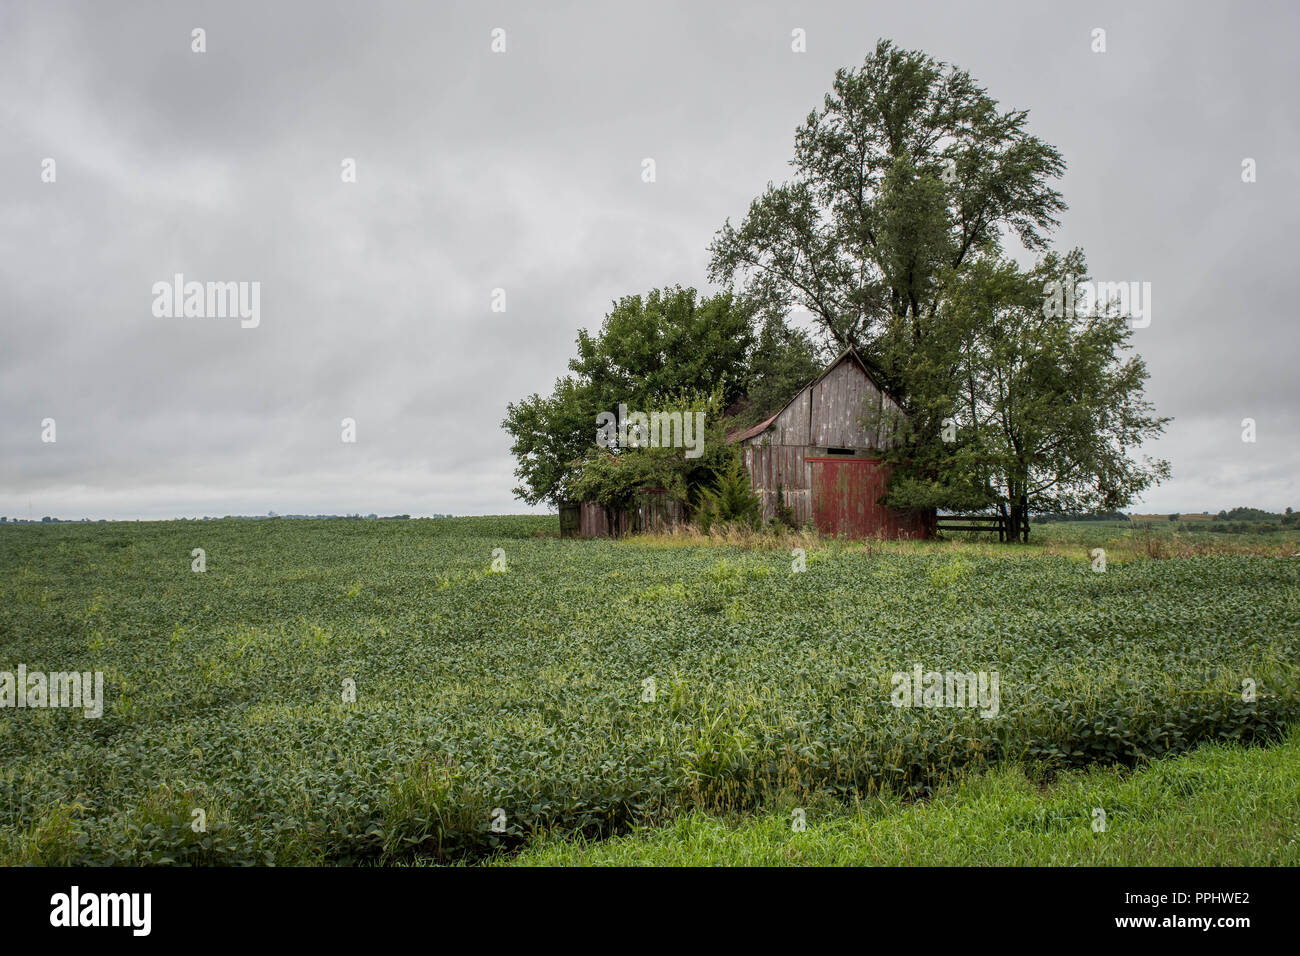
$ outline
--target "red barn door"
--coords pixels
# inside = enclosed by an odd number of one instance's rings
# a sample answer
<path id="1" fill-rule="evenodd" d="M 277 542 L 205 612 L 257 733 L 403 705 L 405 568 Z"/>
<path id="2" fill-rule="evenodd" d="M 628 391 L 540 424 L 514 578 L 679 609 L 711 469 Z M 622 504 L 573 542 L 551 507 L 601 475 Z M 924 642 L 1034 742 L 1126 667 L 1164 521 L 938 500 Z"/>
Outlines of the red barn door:
<path id="1" fill-rule="evenodd" d="M 855 538 L 878 536 L 895 537 L 893 517 L 878 501 L 886 492 L 888 476 L 887 468 L 879 459 L 847 457 L 810 457 L 806 460 L 811 464 L 813 524 L 824 534 Z"/>

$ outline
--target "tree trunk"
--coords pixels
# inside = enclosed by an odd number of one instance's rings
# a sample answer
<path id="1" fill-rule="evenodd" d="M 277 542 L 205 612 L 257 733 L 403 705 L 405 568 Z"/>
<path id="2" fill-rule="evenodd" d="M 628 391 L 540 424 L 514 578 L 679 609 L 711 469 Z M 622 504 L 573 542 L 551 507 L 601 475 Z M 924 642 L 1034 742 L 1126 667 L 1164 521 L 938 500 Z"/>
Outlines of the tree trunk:
<path id="1" fill-rule="evenodd" d="M 1028 543 L 1029 537 L 1029 525 L 1027 495 L 1022 493 L 1014 499 L 1010 509 L 1011 539 L 1023 543 Z"/>
<path id="2" fill-rule="evenodd" d="M 1002 539 L 1008 542 L 1014 541 L 1028 544 L 1029 536 L 1029 525 L 1027 493 L 1012 485 L 1008 490 L 1009 507 L 1000 502 L 999 507 L 1005 523 L 1005 535 Z"/>

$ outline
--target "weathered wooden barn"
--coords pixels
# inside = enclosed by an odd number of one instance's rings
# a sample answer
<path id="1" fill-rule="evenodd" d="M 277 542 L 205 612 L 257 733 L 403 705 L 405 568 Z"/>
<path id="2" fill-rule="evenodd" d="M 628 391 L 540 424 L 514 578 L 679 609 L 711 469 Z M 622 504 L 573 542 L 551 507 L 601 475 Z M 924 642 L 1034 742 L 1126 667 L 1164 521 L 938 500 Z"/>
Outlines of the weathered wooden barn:
<path id="1" fill-rule="evenodd" d="M 888 487 L 890 468 L 880 457 L 889 440 L 889 410 L 901 414 L 897 401 L 878 383 L 876 372 L 853 349 L 847 349 L 775 414 L 749 429 L 728 436 L 728 441 L 741 444 L 752 487 L 761 498 L 764 520 L 776 517 L 778 494 L 790 511 L 796 526 L 812 525 L 824 534 L 853 538 L 920 538 L 934 536 L 935 512 L 902 512 L 879 504 Z M 642 489 L 632 508 L 615 513 L 595 502 L 567 503 L 560 507 L 561 535 L 568 537 L 617 537 L 630 532 L 667 530 L 685 520 L 684 504 L 657 489 Z M 874 417 L 876 424 L 863 424 Z"/>
<path id="2" fill-rule="evenodd" d="M 901 512 L 879 504 L 888 487 L 889 467 L 880 456 L 887 447 L 889 411 L 901 414 L 897 401 L 880 386 L 871 367 L 852 349 L 847 349 L 774 415 L 751 428 L 728 436 L 729 441 L 741 443 L 752 486 L 762 499 L 764 518 L 776 515 L 778 492 L 798 525 L 812 525 L 825 534 L 848 537 L 919 538 L 933 536 L 935 520 L 934 512 Z M 863 418 L 876 420 L 864 425 Z"/>

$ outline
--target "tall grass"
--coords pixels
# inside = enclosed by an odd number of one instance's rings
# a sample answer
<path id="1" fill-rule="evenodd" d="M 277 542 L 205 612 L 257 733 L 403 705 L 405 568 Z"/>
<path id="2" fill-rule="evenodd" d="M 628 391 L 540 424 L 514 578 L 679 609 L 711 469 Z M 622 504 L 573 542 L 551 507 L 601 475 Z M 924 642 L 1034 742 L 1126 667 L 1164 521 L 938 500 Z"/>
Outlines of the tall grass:
<path id="1" fill-rule="evenodd" d="M 1267 748 L 1208 743 L 1190 754 L 1143 764 L 1132 773 L 1116 767 L 1096 767 L 1043 780 L 1022 764 L 1007 764 L 963 779 L 920 803 L 884 792 L 850 806 L 812 802 L 799 807 L 789 801 L 752 817 L 695 811 L 666 826 L 600 842 L 558 838 L 543 839 L 503 865 L 526 866 L 738 866 L 835 865 L 870 866 L 1300 866 L 1300 730 L 1297 726 L 1280 744 Z M 797 832 L 792 824 L 796 810 L 804 828 Z"/>

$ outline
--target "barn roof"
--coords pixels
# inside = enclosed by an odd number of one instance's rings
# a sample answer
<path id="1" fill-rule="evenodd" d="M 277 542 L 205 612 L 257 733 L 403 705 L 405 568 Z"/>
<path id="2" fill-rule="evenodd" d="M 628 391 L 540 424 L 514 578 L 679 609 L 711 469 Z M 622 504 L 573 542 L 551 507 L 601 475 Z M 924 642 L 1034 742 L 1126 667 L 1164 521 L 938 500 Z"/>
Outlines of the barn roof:
<path id="1" fill-rule="evenodd" d="M 734 443 L 748 440 L 766 431 L 781 414 L 805 391 L 816 386 L 832 371 L 842 363 L 850 361 L 857 365 L 880 392 L 899 404 L 895 396 L 882 385 L 880 381 L 882 374 L 879 369 L 862 357 L 853 347 L 849 346 L 827 365 L 817 377 L 794 393 L 786 403 L 767 419 L 745 430 L 727 435 L 727 443 Z"/>

